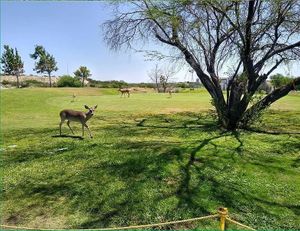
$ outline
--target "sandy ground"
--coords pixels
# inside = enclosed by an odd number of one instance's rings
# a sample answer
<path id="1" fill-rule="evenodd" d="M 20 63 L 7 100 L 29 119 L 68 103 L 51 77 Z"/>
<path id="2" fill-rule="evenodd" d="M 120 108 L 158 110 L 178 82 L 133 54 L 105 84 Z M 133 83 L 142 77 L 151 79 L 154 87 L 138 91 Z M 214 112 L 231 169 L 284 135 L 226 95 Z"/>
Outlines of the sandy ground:
<path id="1" fill-rule="evenodd" d="M 21 75 L 19 78 L 20 81 L 29 80 L 36 80 L 42 82 L 48 83 L 49 82 L 49 78 L 48 77 L 44 77 L 35 75 Z M 4 81 L 5 80 L 10 82 L 14 82 L 16 81 L 16 77 L 11 75 L 1 75 L 0 78 L 1 78 L 0 82 Z M 53 76 L 51 78 L 53 83 L 56 83 L 58 81 L 59 77 Z"/>

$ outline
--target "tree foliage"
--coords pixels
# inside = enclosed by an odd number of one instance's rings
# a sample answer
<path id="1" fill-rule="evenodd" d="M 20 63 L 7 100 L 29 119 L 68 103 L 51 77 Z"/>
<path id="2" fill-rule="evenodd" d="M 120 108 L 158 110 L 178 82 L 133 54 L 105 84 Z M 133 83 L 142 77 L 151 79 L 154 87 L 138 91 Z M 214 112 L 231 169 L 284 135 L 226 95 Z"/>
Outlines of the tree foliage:
<path id="1" fill-rule="evenodd" d="M 16 48 L 15 49 L 11 48 L 7 45 L 4 45 L 4 51 L 1 58 L 1 64 L 3 73 L 11 75 L 15 75 L 17 79 L 17 86 L 19 89 L 20 85 L 19 80 L 19 75 L 23 73 L 24 73 L 24 68 L 23 70 L 24 65 L 18 52 Z"/>
<path id="2" fill-rule="evenodd" d="M 51 73 L 58 70 L 57 65 L 57 64 L 54 57 L 47 52 L 46 51 L 44 47 L 39 45 L 36 45 L 35 48 L 35 52 L 32 54 L 30 54 L 30 57 L 37 61 L 35 63 L 35 68 L 32 70 L 34 70 L 38 73 L 47 73 L 49 78 L 49 84 L 51 88 L 52 86 L 51 77 Z"/>
<path id="3" fill-rule="evenodd" d="M 84 82 L 90 75 L 91 77 L 90 70 L 85 66 L 80 66 L 79 69 L 77 69 L 74 73 L 75 77 L 78 77 L 82 79 L 82 87 L 84 87 Z"/>
<path id="4" fill-rule="evenodd" d="M 279 88 L 284 86 L 292 82 L 293 80 L 292 78 L 284 76 L 280 74 L 277 74 L 270 76 L 271 82 L 273 87 L 275 88 Z"/>
<path id="5" fill-rule="evenodd" d="M 81 82 L 77 79 L 73 77 L 68 75 L 63 75 L 65 76 L 61 76 L 57 83 L 57 87 L 79 87 L 81 86 Z"/>
<path id="6" fill-rule="evenodd" d="M 261 0 L 241 1 L 202 0 L 197 1 L 185 0 L 172 0 L 166 1 L 143 0 L 141 1 L 122 1 L 116 4 L 115 17 L 104 24 L 104 28 L 106 32 L 105 40 L 111 49 L 130 48 L 138 41 L 149 41 L 150 39 L 158 41 L 171 49 L 176 56 L 181 56 L 194 71 L 211 96 L 217 112 L 219 121 L 222 126 L 230 130 L 248 126 L 255 112 L 263 110 L 275 101 L 284 96 L 300 83 L 300 78 L 295 79 L 290 83 L 271 92 L 259 101 L 252 105 L 252 99 L 260 86 L 269 76 L 275 70 L 283 63 L 300 59 L 300 2 L 296 0 L 277 1 L 265 1 Z M 221 72 L 225 66 L 230 67 L 230 80 L 224 97 L 219 81 Z M 121 5 L 126 3 L 126 6 L 117 7 Z"/>

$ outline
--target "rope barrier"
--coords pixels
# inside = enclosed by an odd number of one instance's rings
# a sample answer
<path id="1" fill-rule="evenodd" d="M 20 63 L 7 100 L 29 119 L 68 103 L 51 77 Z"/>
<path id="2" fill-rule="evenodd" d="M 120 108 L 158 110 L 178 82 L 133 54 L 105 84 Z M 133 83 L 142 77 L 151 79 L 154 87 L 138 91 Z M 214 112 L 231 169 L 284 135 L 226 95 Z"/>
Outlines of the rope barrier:
<path id="1" fill-rule="evenodd" d="M 158 223 L 153 224 L 137 225 L 119 227 L 105 228 L 82 229 L 75 229 L 79 231 L 82 230 L 98 230 L 107 231 L 120 230 L 137 229 L 141 229 L 145 228 L 162 226 L 176 224 L 190 222 L 203 220 L 212 218 L 216 218 L 219 217 L 220 219 L 220 230 L 223 231 L 225 230 L 225 225 L 226 221 L 230 222 L 244 228 L 251 230 L 255 230 L 254 228 L 250 227 L 231 219 L 228 215 L 228 209 L 226 208 L 219 208 L 217 214 L 200 217 L 182 220 Z M 32 230 L 42 230 L 40 231 L 47 230 L 69 230 L 67 229 L 58 229 L 38 228 L 24 227 L 18 226 L 0 225 L 0 227 L 11 229 Z"/>
<path id="2" fill-rule="evenodd" d="M 122 227 L 108 228 L 104 228 L 86 229 L 75 229 L 78 230 L 101 230 L 105 231 L 116 230 L 122 230 L 135 229 L 139 229 L 153 227 L 168 225 L 175 224 L 184 223 L 189 222 L 203 220 L 205 219 L 216 218 L 220 216 L 217 214 L 213 214 L 215 215 L 211 215 L 200 217 L 188 219 L 175 221 L 166 222 L 153 224 L 140 225 L 128 226 Z M 0 225 L 1 227 L 6 228 L 16 229 L 31 230 L 68 230 L 66 229 L 53 229 L 37 228 L 33 228 L 16 226 Z"/>
<path id="3" fill-rule="evenodd" d="M 236 221 L 231 219 L 232 218 L 226 217 L 226 220 L 232 223 L 247 229 L 252 230 L 256 230 L 254 229 L 253 228 L 240 223 Z"/>

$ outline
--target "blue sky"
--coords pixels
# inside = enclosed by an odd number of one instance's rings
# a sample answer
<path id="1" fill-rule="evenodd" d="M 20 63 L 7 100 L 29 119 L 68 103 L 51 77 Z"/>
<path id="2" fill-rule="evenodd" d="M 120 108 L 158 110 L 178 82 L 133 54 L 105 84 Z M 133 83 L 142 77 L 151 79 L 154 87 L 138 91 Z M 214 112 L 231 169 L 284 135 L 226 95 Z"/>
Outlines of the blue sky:
<path id="1" fill-rule="evenodd" d="M 131 51 L 126 52 L 122 51 L 116 52 L 110 51 L 103 41 L 102 31 L 100 25 L 108 19 L 112 18 L 111 14 L 111 10 L 104 2 L 94 1 L 33 1 L 1 1 L 1 50 L 4 44 L 17 48 L 24 62 L 25 70 L 25 74 L 36 74 L 33 70 L 34 62 L 28 55 L 34 52 L 35 45 L 43 45 L 47 51 L 55 57 L 58 65 L 59 70 L 54 75 L 72 74 L 81 65 L 88 67 L 91 71 L 93 79 L 104 80 L 124 80 L 128 82 L 149 82 L 149 78 L 147 74 L 155 64 L 154 62 L 144 61 L 145 59 L 142 55 Z M 288 74 L 300 76 L 300 69 L 293 65 L 290 69 L 282 68 L 278 71 L 284 74 Z M 187 75 L 185 71 L 181 71 L 177 76 L 177 80 L 187 80 Z"/>
<path id="2" fill-rule="evenodd" d="M 110 11 L 104 3 L 87 1 L 77 2 L 66 2 L 22 1 L 17 1 L 13 2 L 5 1 L 1 1 L 1 50 L 4 44 L 17 48 L 24 62 L 25 70 L 25 74 L 36 74 L 33 70 L 34 66 L 34 60 L 29 57 L 29 54 L 34 52 L 34 48 L 36 44 L 43 45 L 48 52 L 54 56 L 57 62 L 59 70 L 54 75 L 72 74 L 81 65 L 87 66 L 91 70 L 92 78 L 102 80 L 109 80 L 113 79 L 131 82 L 142 81 L 148 81 L 147 72 L 153 67 L 154 63 L 144 61 L 144 57 L 140 54 L 133 52 L 114 52 L 109 50 L 103 42 L 102 30 L 100 26 L 104 21 L 110 18 Z"/>

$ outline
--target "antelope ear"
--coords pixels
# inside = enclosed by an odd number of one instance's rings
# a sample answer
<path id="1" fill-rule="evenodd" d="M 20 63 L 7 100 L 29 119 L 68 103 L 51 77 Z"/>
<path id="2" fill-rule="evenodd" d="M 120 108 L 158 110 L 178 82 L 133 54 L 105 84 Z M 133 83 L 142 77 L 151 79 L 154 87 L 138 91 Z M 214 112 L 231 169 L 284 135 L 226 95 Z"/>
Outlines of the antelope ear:
<path id="1" fill-rule="evenodd" d="M 96 105 L 95 104 L 94 109 L 96 109 L 98 105 Z"/>
<path id="2" fill-rule="evenodd" d="M 90 108 L 86 105 L 83 106 L 87 109 L 88 109 Z"/>

